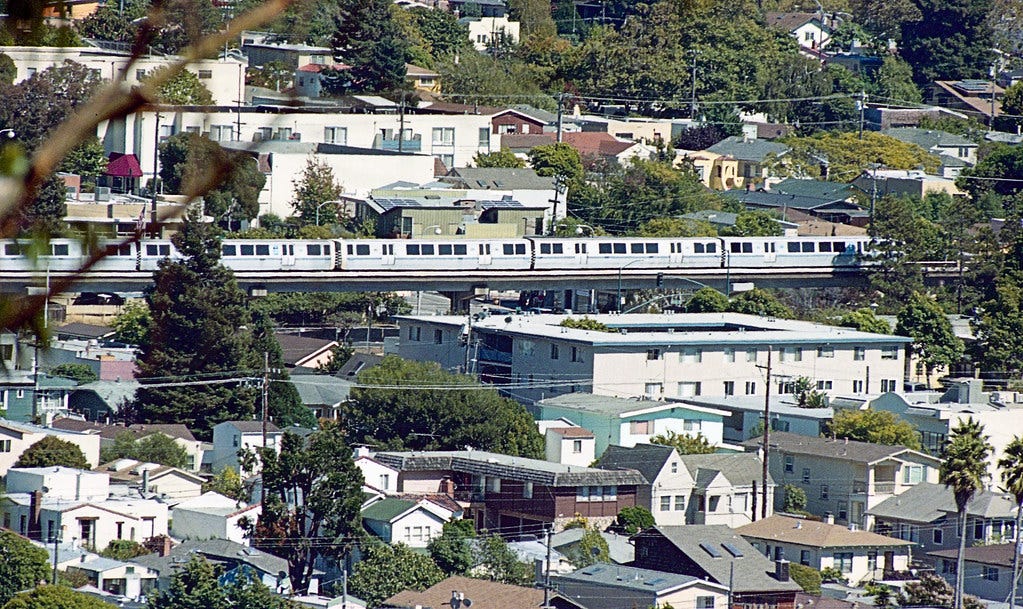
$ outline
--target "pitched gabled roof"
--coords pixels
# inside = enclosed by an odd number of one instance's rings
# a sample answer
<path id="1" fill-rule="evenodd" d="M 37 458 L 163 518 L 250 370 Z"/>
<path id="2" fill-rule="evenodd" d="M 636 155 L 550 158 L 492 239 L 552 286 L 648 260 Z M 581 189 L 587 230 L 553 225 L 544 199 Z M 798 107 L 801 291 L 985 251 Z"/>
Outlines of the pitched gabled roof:
<path id="1" fill-rule="evenodd" d="M 630 469 L 639 471 L 649 484 L 653 484 L 667 461 L 675 455 L 675 449 L 669 446 L 649 444 L 638 444 L 632 447 L 626 447 L 615 445 L 609 445 L 597 463 L 597 467 L 605 469 Z"/>
<path id="2" fill-rule="evenodd" d="M 707 151 L 732 157 L 738 160 L 752 162 L 762 162 L 770 155 L 781 156 L 789 152 L 790 148 L 784 144 L 758 139 L 747 139 L 740 136 L 731 136 L 707 148 Z"/>
<path id="3" fill-rule="evenodd" d="M 852 185 L 842 183 L 809 179 L 787 178 L 771 187 L 771 191 L 792 195 L 814 197 L 833 200 L 847 199 L 853 195 L 856 189 Z"/>
<path id="4" fill-rule="evenodd" d="M 658 526 L 639 533 L 636 537 L 660 536 L 670 542 L 704 572 L 691 575 L 702 577 L 705 572 L 716 583 L 728 585 L 731 576 L 734 592 L 795 592 L 802 589 L 793 581 L 782 582 L 774 578 L 774 564 L 732 529 L 723 525 L 686 525 L 682 526 Z M 724 544 L 730 544 L 742 557 L 736 557 Z M 708 552 L 707 548 L 712 549 L 716 556 Z"/>
<path id="5" fill-rule="evenodd" d="M 1011 568 L 1012 564 L 1014 544 L 1008 543 L 983 546 L 967 547 L 964 555 L 965 561 L 983 564 Z M 927 553 L 926 555 L 941 558 L 954 559 L 958 558 L 958 548 L 948 550 L 941 550 Z"/>
<path id="6" fill-rule="evenodd" d="M 953 493 L 949 488 L 941 484 L 922 482 L 911 487 L 898 495 L 885 500 L 867 511 L 876 518 L 881 518 L 923 523 L 932 523 L 957 511 Z M 985 489 L 977 494 L 967 505 L 967 515 L 983 518 L 1001 518 L 1006 519 L 1014 517 L 1016 507 L 1012 498 L 1003 493 Z"/>
<path id="7" fill-rule="evenodd" d="M 710 482 L 714 477 L 707 478 L 706 473 L 721 474 L 732 486 L 749 486 L 753 480 L 760 480 L 762 475 L 762 461 L 758 456 L 752 453 L 713 453 L 711 454 L 698 454 L 682 455 L 681 459 L 693 477 L 701 487 Z M 773 485 L 775 481 L 768 475 L 768 485 Z"/>
<path id="8" fill-rule="evenodd" d="M 808 23 L 819 23 L 818 17 L 815 13 L 795 12 L 766 12 L 765 15 L 766 26 L 783 29 L 790 32 Z"/>
<path id="9" fill-rule="evenodd" d="M 58 430 L 84 433 L 87 432 L 98 432 L 101 438 L 108 439 L 115 439 L 119 434 L 129 433 L 138 438 L 138 433 L 122 425 L 111 425 L 100 423 L 65 417 L 61 417 L 53 420 L 51 427 Z"/>
<path id="10" fill-rule="evenodd" d="M 562 141 L 577 149 L 581 156 L 595 157 L 596 156 L 613 157 L 633 147 L 637 143 L 619 140 L 607 132 L 563 132 Z"/>
<path id="11" fill-rule="evenodd" d="M 474 189 L 495 189 L 510 190 L 514 189 L 535 190 L 550 190 L 554 188 L 554 177 L 540 176 L 532 169 L 508 168 L 477 168 L 459 167 L 450 170 L 442 181 Z"/>
<path id="12" fill-rule="evenodd" d="M 451 576 L 420 592 L 411 590 L 406 590 L 392 596 L 382 603 L 382 607 L 397 607 L 401 608 L 418 607 L 437 609 L 450 608 L 452 591 L 456 590 L 472 601 L 473 607 L 480 609 L 494 609 L 503 608 L 526 609 L 539 606 L 543 603 L 544 592 L 538 588 L 512 585 L 481 579 L 476 579 L 459 576 Z"/>
<path id="13" fill-rule="evenodd" d="M 174 547 L 167 556 L 161 557 L 155 554 L 132 558 L 128 562 L 139 564 L 157 570 L 162 577 L 168 577 L 174 568 L 185 562 L 194 554 L 199 554 L 216 563 L 225 562 L 246 564 L 264 573 L 275 576 L 282 572 L 287 573 L 289 568 L 286 560 L 254 548 L 224 539 L 210 539 L 208 540 L 188 540 Z"/>
<path id="14" fill-rule="evenodd" d="M 293 374 L 290 379 L 292 384 L 296 389 L 303 404 L 307 406 L 334 406 L 348 400 L 353 382 L 332 375 L 318 374 Z"/>
<path id="15" fill-rule="evenodd" d="M 752 538 L 817 548 L 880 547 L 910 546 L 914 543 L 893 538 L 867 531 L 851 530 L 847 527 L 824 522 L 800 519 L 779 515 L 774 515 L 737 528 L 736 532 L 748 539 Z"/>
<path id="16" fill-rule="evenodd" d="M 185 440 L 193 443 L 197 440 L 185 424 L 150 424 L 132 424 L 129 429 L 138 433 L 139 437 L 143 437 L 155 433 L 160 433 L 173 438 Z"/>
<path id="17" fill-rule="evenodd" d="M 719 194 L 736 200 L 744 204 L 768 207 L 813 210 L 838 205 L 837 209 L 848 209 L 852 211 L 860 210 L 856 205 L 846 202 L 842 199 L 829 197 L 826 198 L 788 194 L 772 191 L 728 190 Z"/>
<path id="18" fill-rule="evenodd" d="M 373 503 L 362 510 L 361 515 L 363 519 L 372 520 L 383 522 L 390 522 L 405 513 L 413 509 L 418 505 L 417 502 L 388 497 Z"/>
<path id="19" fill-rule="evenodd" d="M 899 127 L 881 130 L 881 133 L 907 143 L 915 144 L 928 151 L 936 147 L 965 147 L 976 148 L 978 144 L 962 136 L 943 131 L 908 127 Z"/>
<path id="20" fill-rule="evenodd" d="M 274 333 L 282 349 L 284 363 L 289 366 L 296 366 L 331 349 L 337 342 L 332 340 L 292 335 L 281 333 Z"/>
<path id="21" fill-rule="evenodd" d="M 140 387 L 140 383 L 134 379 L 113 381 L 109 380 L 98 380 L 78 385 L 72 393 L 74 395 L 80 392 L 92 392 L 108 406 L 115 411 L 125 402 L 133 401 L 136 390 Z"/>
<path id="22" fill-rule="evenodd" d="M 893 446 L 850 440 L 808 436 L 786 432 L 771 432 L 770 437 L 771 448 L 787 454 L 800 454 L 852 461 L 867 464 L 902 455 L 912 455 L 920 459 L 932 461 L 937 465 L 939 460 L 927 454 L 900 446 Z M 758 437 L 742 442 L 743 446 L 756 449 L 762 445 L 762 438 Z"/>

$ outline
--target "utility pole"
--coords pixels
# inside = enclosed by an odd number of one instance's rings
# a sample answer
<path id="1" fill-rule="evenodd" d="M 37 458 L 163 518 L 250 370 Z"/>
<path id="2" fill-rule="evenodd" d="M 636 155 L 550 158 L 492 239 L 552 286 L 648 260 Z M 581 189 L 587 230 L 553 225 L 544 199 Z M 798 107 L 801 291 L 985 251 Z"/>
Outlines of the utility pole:
<path id="1" fill-rule="evenodd" d="M 859 130 L 858 139 L 863 140 L 865 106 L 867 97 L 866 92 L 861 90 L 857 104 L 859 109 Z"/>
<path id="2" fill-rule="evenodd" d="M 543 609 L 550 609 L 550 592 L 551 588 L 550 581 L 551 556 L 552 552 L 552 532 L 553 524 L 546 529 L 546 557 L 544 583 L 544 596 Z"/>
<path id="3" fill-rule="evenodd" d="M 698 49 L 691 49 L 692 56 L 691 75 L 691 96 L 690 115 L 690 119 L 695 119 L 696 115 L 696 73 Z"/>
<path id="4" fill-rule="evenodd" d="M 990 114 L 989 131 L 994 131 L 996 91 L 997 65 L 993 63 L 990 70 L 991 78 Z"/>
<path id="5" fill-rule="evenodd" d="M 269 368 L 268 363 L 269 354 L 264 350 L 264 366 L 262 386 L 262 408 L 261 425 L 262 447 L 265 451 L 267 447 L 268 407 Z M 261 506 L 265 503 L 266 490 L 264 482 L 261 475 L 260 485 L 261 495 Z"/>
<path id="6" fill-rule="evenodd" d="M 563 117 L 564 99 L 565 95 L 563 91 L 562 93 L 559 93 L 558 100 L 557 126 L 556 143 L 562 143 L 562 133 Z"/>
<path id="7" fill-rule="evenodd" d="M 772 349 L 770 344 L 767 345 L 767 356 L 764 411 L 764 429 L 762 451 L 763 449 L 762 476 L 762 493 L 761 518 L 767 518 L 768 486 L 769 438 L 770 430 L 770 399 L 772 356 Z"/>
<path id="8" fill-rule="evenodd" d="M 405 122 L 405 93 L 403 90 L 399 107 L 399 123 L 398 146 L 398 151 L 399 153 L 403 152 L 404 126 Z"/>
<path id="9" fill-rule="evenodd" d="M 157 222 L 158 218 L 157 205 L 157 192 L 159 162 L 160 122 L 161 116 L 158 110 L 155 115 L 154 151 L 154 161 L 152 191 L 151 202 L 151 236 L 156 239 Z"/>
<path id="10" fill-rule="evenodd" d="M 58 582 L 58 564 L 59 550 L 58 545 L 60 541 L 60 535 L 54 534 L 52 538 L 54 555 L 53 564 L 52 581 L 52 585 L 56 586 Z"/>

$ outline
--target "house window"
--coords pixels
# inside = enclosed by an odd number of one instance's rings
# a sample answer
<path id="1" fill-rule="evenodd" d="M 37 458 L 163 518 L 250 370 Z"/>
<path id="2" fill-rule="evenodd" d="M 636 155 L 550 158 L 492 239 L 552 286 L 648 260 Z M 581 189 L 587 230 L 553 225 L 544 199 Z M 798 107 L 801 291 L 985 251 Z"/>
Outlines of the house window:
<path id="1" fill-rule="evenodd" d="M 794 473 L 794 456 L 790 455 L 784 455 L 784 473 Z"/>
<path id="2" fill-rule="evenodd" d="M 11 452 L 11 440 L 6 440 L 0 441 L 0 452 L 7 453 Z"/>
<path id="3" fill-rule="evenodd" d="M 207 80 L 212 79 L 212 70 L 204 69 L 199 69 L 198 72 L 198 78 L 200 79 Z"/>
<path id="4" fill-rule="evenodd" d="M 679 382 L 678 387 L 678 393 L 679 397 L 692 397 L 701 395 L 701 382 Z"/>
<path id="5" fill-rule="evenodd" d="M 645 383 L 645 394 L 648 398 L 655 399 L 659 399 L 663 391 L 663 383 Z"/>
<path id="6" fill-rule="evenodd" d="M 955 574 L 957 565 L 955 560 L 943 559 L 942 562 L 942 573 L 949 574 Z"/>
<path id="7" fill-rule="evenodd" d="M 344 127 L 332 126 L 324 127 L 324 143 L 344 145 L 347 143 L 347 129 Z"/>
<path id="8" fill-rule="evenodd" d="M 674 498 L 674 511 L 685 511 L 685 495 L 676 495 Z"/>
<path id="9" fill-rule="evenodd" d="M 442 164 L 446 167 L 453 167 L 454 163 L 454 158 L 453 154 L 433 154 L 434 158 L 440 160 Z"/>
<path id="10" fill-rule="evenodd" d="M 810 469 L 808 468 L 803 468 L 802 471 L 802 481 L 805 485 L 810 483 Z"/>
<path id="11" fill-rule="evenodd" d="M 434 343 L 439 345 L 443 343 L 443 331 L 437 328 L 434 332 Z"/>
<path id="12" fill-rule="evenodd" d="M 711 596 L 697 596 L 696 599 L 696 609 L 714 609 L 715 605 L 715 597 Z"/>
<path id="13" fill-rule="evenodd" d="M 817 348 L 817 356 L 820 358 L 834 358 L 834 347 L 830 346 L 822 346 Z"/>
<path id="14" fill-rule="evenodd" d="M 860 380 L 854 380 L 852 384 L 853 384 L 853 393 L 864 393 L 864 381 Z"/>
<path id="15" fill-rule="evenodd" d="M 707 511 L 713 512 L 717 512 L 721 497 L 719 496 L 711 496 L 709 499 L 709 510 Z"/>
<path id="16" fill-rule="evenodd" d="M 551 344 L 550 357 L 553 361 L 559 359 L 559 345 L 555 344 Z"/>
<path id="17" fill-rule="evenodd" d="M 852 569 L 853 552 L 833 552 L 834 567 L 843 573 L 850 573 Z"/>
<path id="18" fill-rule="evenodd" d="M 501 478 L 488 476 L 486 479 L 486 490 L 489 492 L 499 493 L 501 490 Z"/>
<path id="19" fill-rule="evenodd" d="M 646 360 L 661 360 L 661 349 L 649 349 L 646 353 Z"/>
<path id="20" fill-rule="evenodd" d="M 665 511 L 670 511 L 671 505 L 672 496 L 668 495 L 664 495 L 666 496 L 661 496 L 660 501 L 660 511 L 664 512 Z"/>
<path id="21" fill-rule="evenodd" d="M 800 564 L 806 566 L 810 566 L 810 550 L 800 550 Z"/>
<path id="22" fill-rule="evenodd" d="M 674 473 L 678 473 L 678 462 L 672 462 L 671 465 L 671 473 L 676 474 Z"/>
<path id="23" fill-rule="evenodd" d="M 998 582 L 999 569 L 995 567 L 987 566 L 985 565 L 983 568 L 983 578 L 988 581 Z"/>
<path id="24" fill-rule="evenodd" d="M 895 379 L 881 379 L 881 392 L 896 392 L 897 388 Z"/>
<path id="25" fill-rule="evenodd" d="M 787 361 L 792 361 L 797 362 L 802 361 L 802 347 L 786 347 L 781 350 L 780 356 L 780 360 L 784 362 Z"/>
<path id="26" fill-rule="evenodd" d="M 735 348 L 724 348 L 724 359 L 726 363 L 733 363 L 736 361 L 735 352 Z"/>
<path id="27" fill-rule="evenodd" d="M 898 359 L 898 355 L 899 349 L 897 346 L 886 346 L 881 348 L 881 360 L 893 360 Z"/>
<path id="28" fill-rule="evenodd" d="M 582 440 L 573 440 L 572 451 L 574 454 L 578 454 L 582 453 Z"/>
<path id="29" fill-rule="evenodd" d="M 932 530 L 932 540 L 933 544 L 938 545 L 943 545 L 943 530 L 939 527 Z"/>
<path id="30" fill-rule="evenodd" d="M 380 488 L 383 490 L 387 490 L 389 487 L 389 474 L 379 474 L 379 480 Z"/>
<path id="31" fill-rule="evenodd" d="M 877 560 L 878 554 L 876 550 L 869 550 L 867 553 L 867 567 L 868 571 L 875 571 L 877 568 Z"/>
<path id="32" fill-rule="evenodd" d="M 571 359 L 570 357 L 571 362 L 582 362 L 578 347 L 573 346 L 571 349 Z"/>
<path id="33" fill-rule="evenodd" d="M 454 137 L 454 128 L 447 127 L 449 128 L 432 128 L 432 141 L 434 145 L 440 145 L 449 146 L 453 145 Z"/>
<path id="34" fill-rule="evenodd" d="M 702 362 L 702 350 L 698 348 L 688 347 L 681 352 L 681 363 L 698 363 Z"/>
<path id="35" fill-rule="evenodd" d="M 734 381 L 724 381 L 724 396 L 730 396 L 734 395 L 735 389 L 735 385 Z"/>
<path id="36" fill-rule="evenodd" d="M 238 449 L 240 440 L 240 436 L 234 434 L 233 439 L 233 447 Z"/>
<path id="37" fill-rule="evenodd" d="M 648 434 L 652 433 L 651 428 L 651 421 L 647 420 L 643 420 L 639 421 L 630 421 L 630 433 L 633 435 L 644 434 Z"/>
<path id="38" fill-rule="evenodd" d="M 617 501 L 617 488 L 614 484 L 610 486 L 604 486 L 604 492 L 603 497 L 604 501 Z"/>
<path id="39" fill-rule="evenodd" d="M 229 141 L 232 139 L 233 129 L 232 125 L 211 125 L 209 135 L 209 139 L 213 141 Z"/>
<path id="40" fill-rule="evenodd" d="M 983 520 L 978 519 L 974 521 L 973 530 L 973 538 L 976 542 L 976 540 L 985 540 L 985 524 Z"/>
<path id="41" fill-rule="evenodd" d="M 839 520 L 844 521 L 848 520 L 848 503 L 844 501 L 838 501 L 837 504 L 837 516 Z"/>
<path id="42" fill-rule="evenodd" d="M 758 355 L 757 349 L 746 349 L 746 362 L 757 362 L 757 353 Z"/>
<path id="43" fill-rule="evenodd" d="M 865 360 L 865 355 L 866 351 L 864 347 L 854 347 L 853 351 L 854 353 L 854 360 L 861 361 Z"/>
<path id="44" fill-rule="evenodd" d="M 926 466 L 920 465 L 905 465 L 902 467 L 903 479 L 903 484 L 917 484 L 923 481 L 925 477 Z"/>
<path id="45" fill-rule="evenodd" d="M 25 394 L 25 390 L 23 389 L 18 389 L 16 392 L 16 397 L 19 398 L 24 398 Z"/>
<path id="46" fill-rule="evenodd" d="M 486 127 L 480 127 L 479 130 L 479 146 L 482 148 L 489 147 L 490 143 L 490 129 Z"/>
<path id="47" fill-rule="evenodd" d="M 818 390 L 831 390 L 833 387 L 833 381 L 829 380 L 818 380 L 816 384 Z"/>
<path id="48" fill-rule="evenodd" d="M 533 497 L 533 482 L 526 481 L 523 486 L 523 498 L 530 499 Z"/>
<path id="49" fill-rule="evenodd" d="M 752 395 L 756 394 L 756 381 L 745 381 L 745 395 Z"/>
<path id="50" fill-rule="evenodd" d="M 820 491 L 820 499 L 825 500 L 829 499 L 829 486 L 826 484 L 821 484 Z"/>

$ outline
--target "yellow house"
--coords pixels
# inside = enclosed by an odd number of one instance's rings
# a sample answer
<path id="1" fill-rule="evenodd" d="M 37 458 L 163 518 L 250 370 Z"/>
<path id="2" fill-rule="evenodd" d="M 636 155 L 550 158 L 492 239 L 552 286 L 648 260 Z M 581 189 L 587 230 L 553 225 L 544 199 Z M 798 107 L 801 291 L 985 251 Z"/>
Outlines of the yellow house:
<path id="1" fill-rule="evenodd" d="M 704 185 L 714 190 L 729 190 L 742 186 L 742 181 L 739 177 L 739 161 L 732 157 L 707 151 L 680 151 L 676 157 L 675 167 L 681 167 L 690 163 Z"/>
<path id="2" fill-rule="evenodd" d="M 441 82 L 439 73 L 411 64 L 406 64 L 406 79 L 413 87 L 417 91 L 421 91 L 436 94 L 441 94 Z"/>

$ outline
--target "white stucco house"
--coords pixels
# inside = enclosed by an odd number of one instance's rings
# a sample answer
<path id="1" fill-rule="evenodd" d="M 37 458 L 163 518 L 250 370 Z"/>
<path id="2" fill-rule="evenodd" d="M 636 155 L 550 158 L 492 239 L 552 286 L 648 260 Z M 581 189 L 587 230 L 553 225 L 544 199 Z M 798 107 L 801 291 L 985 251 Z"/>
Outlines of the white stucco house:
<path id="1" fill-rule="evenodd" d="M 262 421 L 252 420 L 244 421 L 227 421 L 214 426 L 213 430 L 212 471 L 217 472 L 229 467 L 237 471 L 241 470 L 241 462 L 238 451 L 255 450 L 263 447 Z M 266 447 L 271 448 L 279 453 L 281 439 L 284 433 L 273 423 L 267 422 Z M 245 474 L 256 472 L 239 472 Z"/>
<path id="2" fill-rule="evenodd" d="M 362 519 L 366 528 L 386 543 L 403 543 L 413 548 L 425 548 L 433 538 L 441 535 L 444 523 L 451 519 L 452 513 L 427 500 L 414 501 L 396 498 L 383 498 L 362 509 Z"/>
<path id="3" fill-rule="evenodd" d="M 244 518 L 254 523 L 261 514 L 261 504 L 248 505 L 215 492 L 209 491 L 200 496 L 177 504 L 171 512 L 172 522 L 171 532 L 172 536 L 184 539 L 205 539 L 212 538 L 225 539 L 244 545 L 249 545 L 244 529 L 240 526 Z"/>

